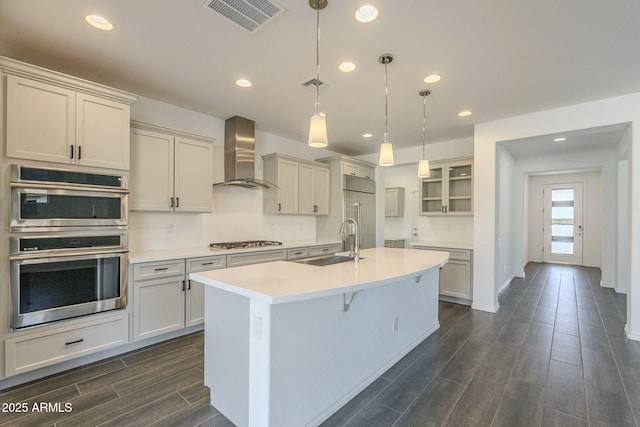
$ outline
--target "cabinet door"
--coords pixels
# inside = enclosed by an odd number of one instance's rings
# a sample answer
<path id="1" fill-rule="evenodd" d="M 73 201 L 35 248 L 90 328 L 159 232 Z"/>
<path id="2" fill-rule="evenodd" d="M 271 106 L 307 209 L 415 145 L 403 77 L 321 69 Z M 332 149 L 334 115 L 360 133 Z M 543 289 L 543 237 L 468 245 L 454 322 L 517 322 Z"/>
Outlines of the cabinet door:
<path id="1" fill-rule="evenodd" d="M 89 95 L 78 93 L 76 97 L 76 139 L 77 163 L 82 165 L 89 166 L 125 170 L 129 170 L 130 150 L 130 109 L 128 105 Z"/>
<path id="2" fill-rule="evenodd" d="M 374 169 L 362 166 L 359 166 L 358 176 L 365 178 L 372 179 L 374 179 Z"/>
<path id="3" fill-rule="evenodd" d="M 330 186 L 329 181 L 329 169 L 316 167 L 317 168 L 313 168 L 313 187 L 312 191 L 313 197 L 313 207 L 315 215 L 329 215 Z"/>
<path id="4" fill-rule="evenodd" d="M 298 197 L 298 214 L 314 214 L 314 195 L 313 191 L 314 185 L 314 167 L 308 164 L 300 163 L 299 166 L 299 179 L 298 186 L 299 184 Z"/>
<path id="5" fill-rule="evenodd" d="M 471 281 L 470 262 L 465 261 L 451 260 L 440 270 L 440 277 L 439 281 L 440 287 L 440 294 L 453 297 L 467 299 L 471 299 Z"/>
<path id="6" fill-rule="evenodd" d="M 356 165 L 349 163 L 344 162 L 346 163 L 343 163 L 343 173 L 344 175 L 348 175 L 359 176 L 359 167 Z"/>
<path id="7" fill-rule="evenodd" d="M 430 170 L 430 174 L 429 178 L 422 179 L 420 183 L 421 195 L 421 200 L 420 213 L 423 215 L 444 215 L 446 192 L 445 186 L 446 182 L 445 173 L 446 175 L 446 169 L 444 164 L 432 164 Z"/>
<path id="8" fill-rule="evenodd" d="M 278 159 L 277 163 L 278 175 L 277 185 L 279 185 L 277 201 L 277 211 L 281 214 L 294 214 L 298 213 L 298 163 L 296 162 L 283 159 Z"/>
<path id="9" fill-rule="evenodd" d="M 452 162 L 447 164 L 447 194 L 446 213 L 452 215 L 471 215 L 473 211 L 473 184 L 472 180 L 473 172 L 473 164 L 469 161 L 461 161 L 459 162 Z"/>
<path id="10" fill-rule="evenodd" d="M 186 299 L 185 326 L 187 327 L 203 323 L 204 321 L 204 299 L 205 292 L 203 284 L 192 280 L 187 280 L 187 286 Z"/>
<path id="11" fill-rule="evenodd" d="M 133 129 L 131 135 L 131 156 L 132 162 L 130 174 L 131 187 L 130 200 L 130 209 L 144 211 L 172 211 L 173 183 L 173 168 L 174 160 L 173 137 L 164 134 L 143 130 Z"/>
<path id="12" fill-rule="evenodd" d="M 213 149 L 211 144 L 182 138 L 175 138 L 175 145 L 175 210 L 185 212 L 212 212 L 212 176 L 213 162 L 212 155 Z"/>
<path id="13" fill-rule="evenodd" d="M 134 341 L 178 330 L 184 327 L 184 311 L 185 307 L 184 276 L 139 282 L 134 282 Z"/>
<path id="14" fill-rule="evenodd" d="M 7 80 L 6 113 L 6 125 L 7 157 L 45 161 L 70 164 L 75 162 L 71 151 L 75 145 L 75 92 L 64 88 L 19 77 L 8 75 Z"/>

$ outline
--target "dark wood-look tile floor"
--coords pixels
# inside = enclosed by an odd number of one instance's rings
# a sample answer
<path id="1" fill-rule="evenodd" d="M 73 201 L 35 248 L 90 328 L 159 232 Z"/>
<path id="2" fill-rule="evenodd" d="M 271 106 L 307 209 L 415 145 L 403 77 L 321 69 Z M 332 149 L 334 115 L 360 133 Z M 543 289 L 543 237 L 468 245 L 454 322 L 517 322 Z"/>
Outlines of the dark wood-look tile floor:
<path id="1" fill-rule="evenodd" d="M 600 287 L 599 269 L 543 264 L 528 264 L 525 279 L 516 279 L 500 297 L 500 311 L 495 314 L 474 311 L 465 306 L 441 302 L 439 318 L 442 327 L 326 421 L 322 426 L 544 426 L 637 426 L 640 415 L 640 343 L 625 339 L 626 297 Z M 203 335 L 196 333 L 0 392 L 0 402 L 26 402 L 30 407 L 36 402 L 59 402 L 72 404 L 72 412 L 50 413 L 0 413 L 0 425 L 25 426 L 232 426 L 230 422 L 208 403 L 209 391 L 203 384 Z"/>

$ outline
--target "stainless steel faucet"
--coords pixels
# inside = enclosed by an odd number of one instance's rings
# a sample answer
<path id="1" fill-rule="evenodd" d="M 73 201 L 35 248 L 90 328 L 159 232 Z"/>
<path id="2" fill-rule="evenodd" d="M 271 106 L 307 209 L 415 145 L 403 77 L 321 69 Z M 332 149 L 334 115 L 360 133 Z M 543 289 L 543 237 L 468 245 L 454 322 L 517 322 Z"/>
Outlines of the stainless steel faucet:
<path id="1" fill-rule="evenodd" d="M 339 233 L 340 237 L 346 241 L 348 235 L 347 224 L 352 223 L 355 229 L 354 243 L 354 247 L 350 250 L 349 255 L 353 259 L 355 263 L 358 263 L 360 259 L 359 236 L 359 227 L 358 223 L 355 219 L 351 218 L 346 218 L 342 224 L 340 228 Z"/>

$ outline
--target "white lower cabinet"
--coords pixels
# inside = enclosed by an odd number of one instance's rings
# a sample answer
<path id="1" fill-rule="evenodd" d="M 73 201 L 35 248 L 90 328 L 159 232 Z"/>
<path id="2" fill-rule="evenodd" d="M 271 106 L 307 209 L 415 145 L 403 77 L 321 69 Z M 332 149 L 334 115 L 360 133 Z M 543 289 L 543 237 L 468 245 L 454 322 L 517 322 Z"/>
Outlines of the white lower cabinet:
<path id="1" fill-rule="evenodd" d="M 444 251 L 449 252 L 450 257 L 448 263 L 440 269 L 439 288 L 440 299 L 453 302 L 471 305 L 472 299 L 472 286 L 473 282 L 472 277 L 472 255 L 473 251 L 470 249 L 464 249 L 435 246 L 425 246 L 413 244 L 413 248 L 436 251 Z"/>
<path id="2" fill-rule="evenodd" d="M 105 317 L 72 325 L 39 332 L 22 334 L 5 340 L 5 375 L 8 377 L 107 349 L 129 343 L 129 332 L 128 313 L 123 313 L 118 315 Z"/>
<path id="3" fill-rule="evenodd" d="M 213 256 L 190 259 L 182 259 L 135 264 L 133 270 L 133 283 L 134 325 L 133 340 L 139 340 L 164 334 L 204 322 L 204 292 L 203 285 L 188 280 L 188 272 L 202 271 L 225 267 L 226 263 L 225 256 Z"/>

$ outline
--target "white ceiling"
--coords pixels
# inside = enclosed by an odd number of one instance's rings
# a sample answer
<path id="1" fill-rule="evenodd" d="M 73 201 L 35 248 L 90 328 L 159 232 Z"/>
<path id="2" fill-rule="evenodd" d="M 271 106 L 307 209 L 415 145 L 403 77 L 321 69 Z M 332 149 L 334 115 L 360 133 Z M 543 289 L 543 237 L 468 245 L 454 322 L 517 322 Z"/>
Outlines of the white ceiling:
<path id="1" fill-rule="evenodd" d="M 371 0 L 381 14 L 372 24 L 360 24 L 352 18 L 362 0 L 331 0 L 321 14 L 321 80 L 327 84 L 320 91 L 321 110 L 327 114 L 331 149 L 348 155 L 377 152 L 384 129 L 384 66 L 377 61 L 382 53 L 392 53 L 396 59 L 388 65 L 389 95 L 389 138 L 396 149 L 418 145 L 422 142 L 422 99 L 417 92 L 427 87 L 433 91 L 427 99 L 427 140 L 433 142 L 472 136 L 475 123 L 640 91 L 640 0 L 538 0 L 534 1 L 420 0 Z M 315 76 L 315 13 L 306 0 L 278 0 L 288 11 L 252 34 L 201 5 L 202 0 L 0 0 L 0 54 L 222 118 L 239 115 L 255 120 L 259 129 L 306 143 L 309 119 L 314 110 L 314 87 L 301 87 L 301 83 Z M 103 33 L 85 24 L 83 17 L 88 14 L 101 14 L 113 22 L 116 30 Z M 336 70 L 339 63 L 348 59 L 359 65 L 356 71 L 347 75 Z M 441 82 L 427 85 L 421 79 L 435 71 L 443 76 Z M 254 82 L 251 89 L 239 89 L 233 82 L 242 76 Z M 464 120 L 455 114 L 464 108 L 475 113 Z M 360 137 L 365 131 L 375 134 L 369 141 Z"/>

